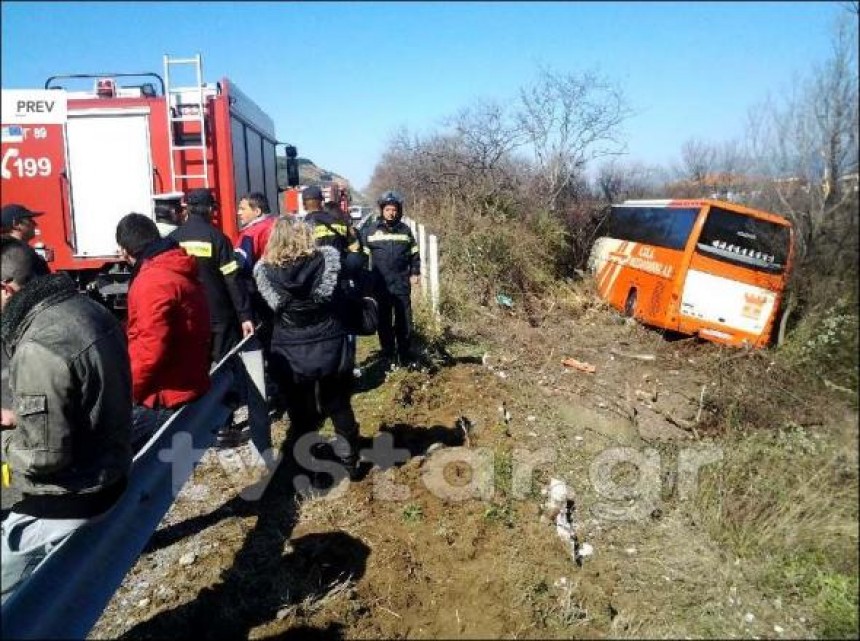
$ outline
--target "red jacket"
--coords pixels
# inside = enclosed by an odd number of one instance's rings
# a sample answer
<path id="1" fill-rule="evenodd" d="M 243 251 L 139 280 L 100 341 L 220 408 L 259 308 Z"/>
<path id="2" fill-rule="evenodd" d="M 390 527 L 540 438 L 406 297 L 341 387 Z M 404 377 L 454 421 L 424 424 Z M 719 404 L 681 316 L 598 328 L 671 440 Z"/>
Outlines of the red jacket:
<path id="1" fill-rule="evenodd" d="M 172 408 L 199 398 L 209 389 L 210 344 L 211 336 L 209 312 L 203 287 L 198 279 L 196 261 L 181 248 L 174 245 L 165 251 L 143 259 L 128 291 L 128 344 L 132 373 L 133 399 L 136 404 Z"/>
<path id="2" fill-rule="evenodd" d="M 254 266 L 260 259 L 264 252 L 273 228 L 277 220 L 277 216 L 271 215 L 263 215 L 253 220 L 241 231 L 236 248 L 240 264 L 240 268 L 246 275 L 250 276 Z"/>

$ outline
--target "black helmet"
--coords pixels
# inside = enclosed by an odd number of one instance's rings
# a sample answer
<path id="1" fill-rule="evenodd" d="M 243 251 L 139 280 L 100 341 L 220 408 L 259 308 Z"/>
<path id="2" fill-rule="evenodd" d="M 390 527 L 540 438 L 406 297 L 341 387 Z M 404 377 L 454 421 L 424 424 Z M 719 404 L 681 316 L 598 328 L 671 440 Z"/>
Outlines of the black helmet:
<path id="1" fill-rule="evenodd" d="M 386 205 L 394 204 L 397 208 L 399 213 L 402 213 L 403 207 L 403 200 L 399 193 L 390 190 L 383 193 L 379 198 L 377 203 L 381 211 Z"/>

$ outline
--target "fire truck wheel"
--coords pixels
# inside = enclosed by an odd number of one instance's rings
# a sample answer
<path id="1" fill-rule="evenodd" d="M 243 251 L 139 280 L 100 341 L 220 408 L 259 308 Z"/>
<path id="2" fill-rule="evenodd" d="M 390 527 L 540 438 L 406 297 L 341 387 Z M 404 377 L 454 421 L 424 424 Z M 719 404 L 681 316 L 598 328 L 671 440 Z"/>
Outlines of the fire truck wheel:
<path id="1" fill-rule="evenodd" d="M 637 291 L 634 287 L 628 294 L 624 307 L 624 315 L 629 318 L 633 318 L 635 312 L 637 297 Z"/>

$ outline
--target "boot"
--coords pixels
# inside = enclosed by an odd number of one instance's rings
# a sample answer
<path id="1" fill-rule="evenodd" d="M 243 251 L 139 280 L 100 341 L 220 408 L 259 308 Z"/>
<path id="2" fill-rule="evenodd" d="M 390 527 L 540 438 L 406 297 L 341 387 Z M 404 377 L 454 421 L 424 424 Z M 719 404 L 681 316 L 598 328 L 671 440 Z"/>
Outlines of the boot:
<path id="1" fill-rule="evenodd" d="M 357 455 L 354 454 L 344 458 L 338 458 L 338 460 L 347 472 L 350 481 L 353 482 L 360 480 L 360 462 Z"/>
<path id="2" fill-rule="evenodd" d="M 250 429 L 247 418 L 248 407 L 243 407 L 236 410 L 229 418 L 227 424 L 220 428 L 216 434 L 215 446 L 219 449 L 228 449 L 238 447 L 247 443 L 250 438 Z"/>

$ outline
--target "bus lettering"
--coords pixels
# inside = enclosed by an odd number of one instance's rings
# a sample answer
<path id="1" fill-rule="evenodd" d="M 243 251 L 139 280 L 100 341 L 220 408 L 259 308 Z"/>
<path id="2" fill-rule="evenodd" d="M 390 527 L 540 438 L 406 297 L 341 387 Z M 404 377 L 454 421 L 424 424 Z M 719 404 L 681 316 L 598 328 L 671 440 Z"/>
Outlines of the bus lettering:
<path id="1" fill-rule="evenodd" d="M 670 278 L 673 272 L 673 267 L 653 260 L 646 260 L 637 256 L 633 256 L 629 258 L 628 266 L 645 271 L 666 278 Z"/>

